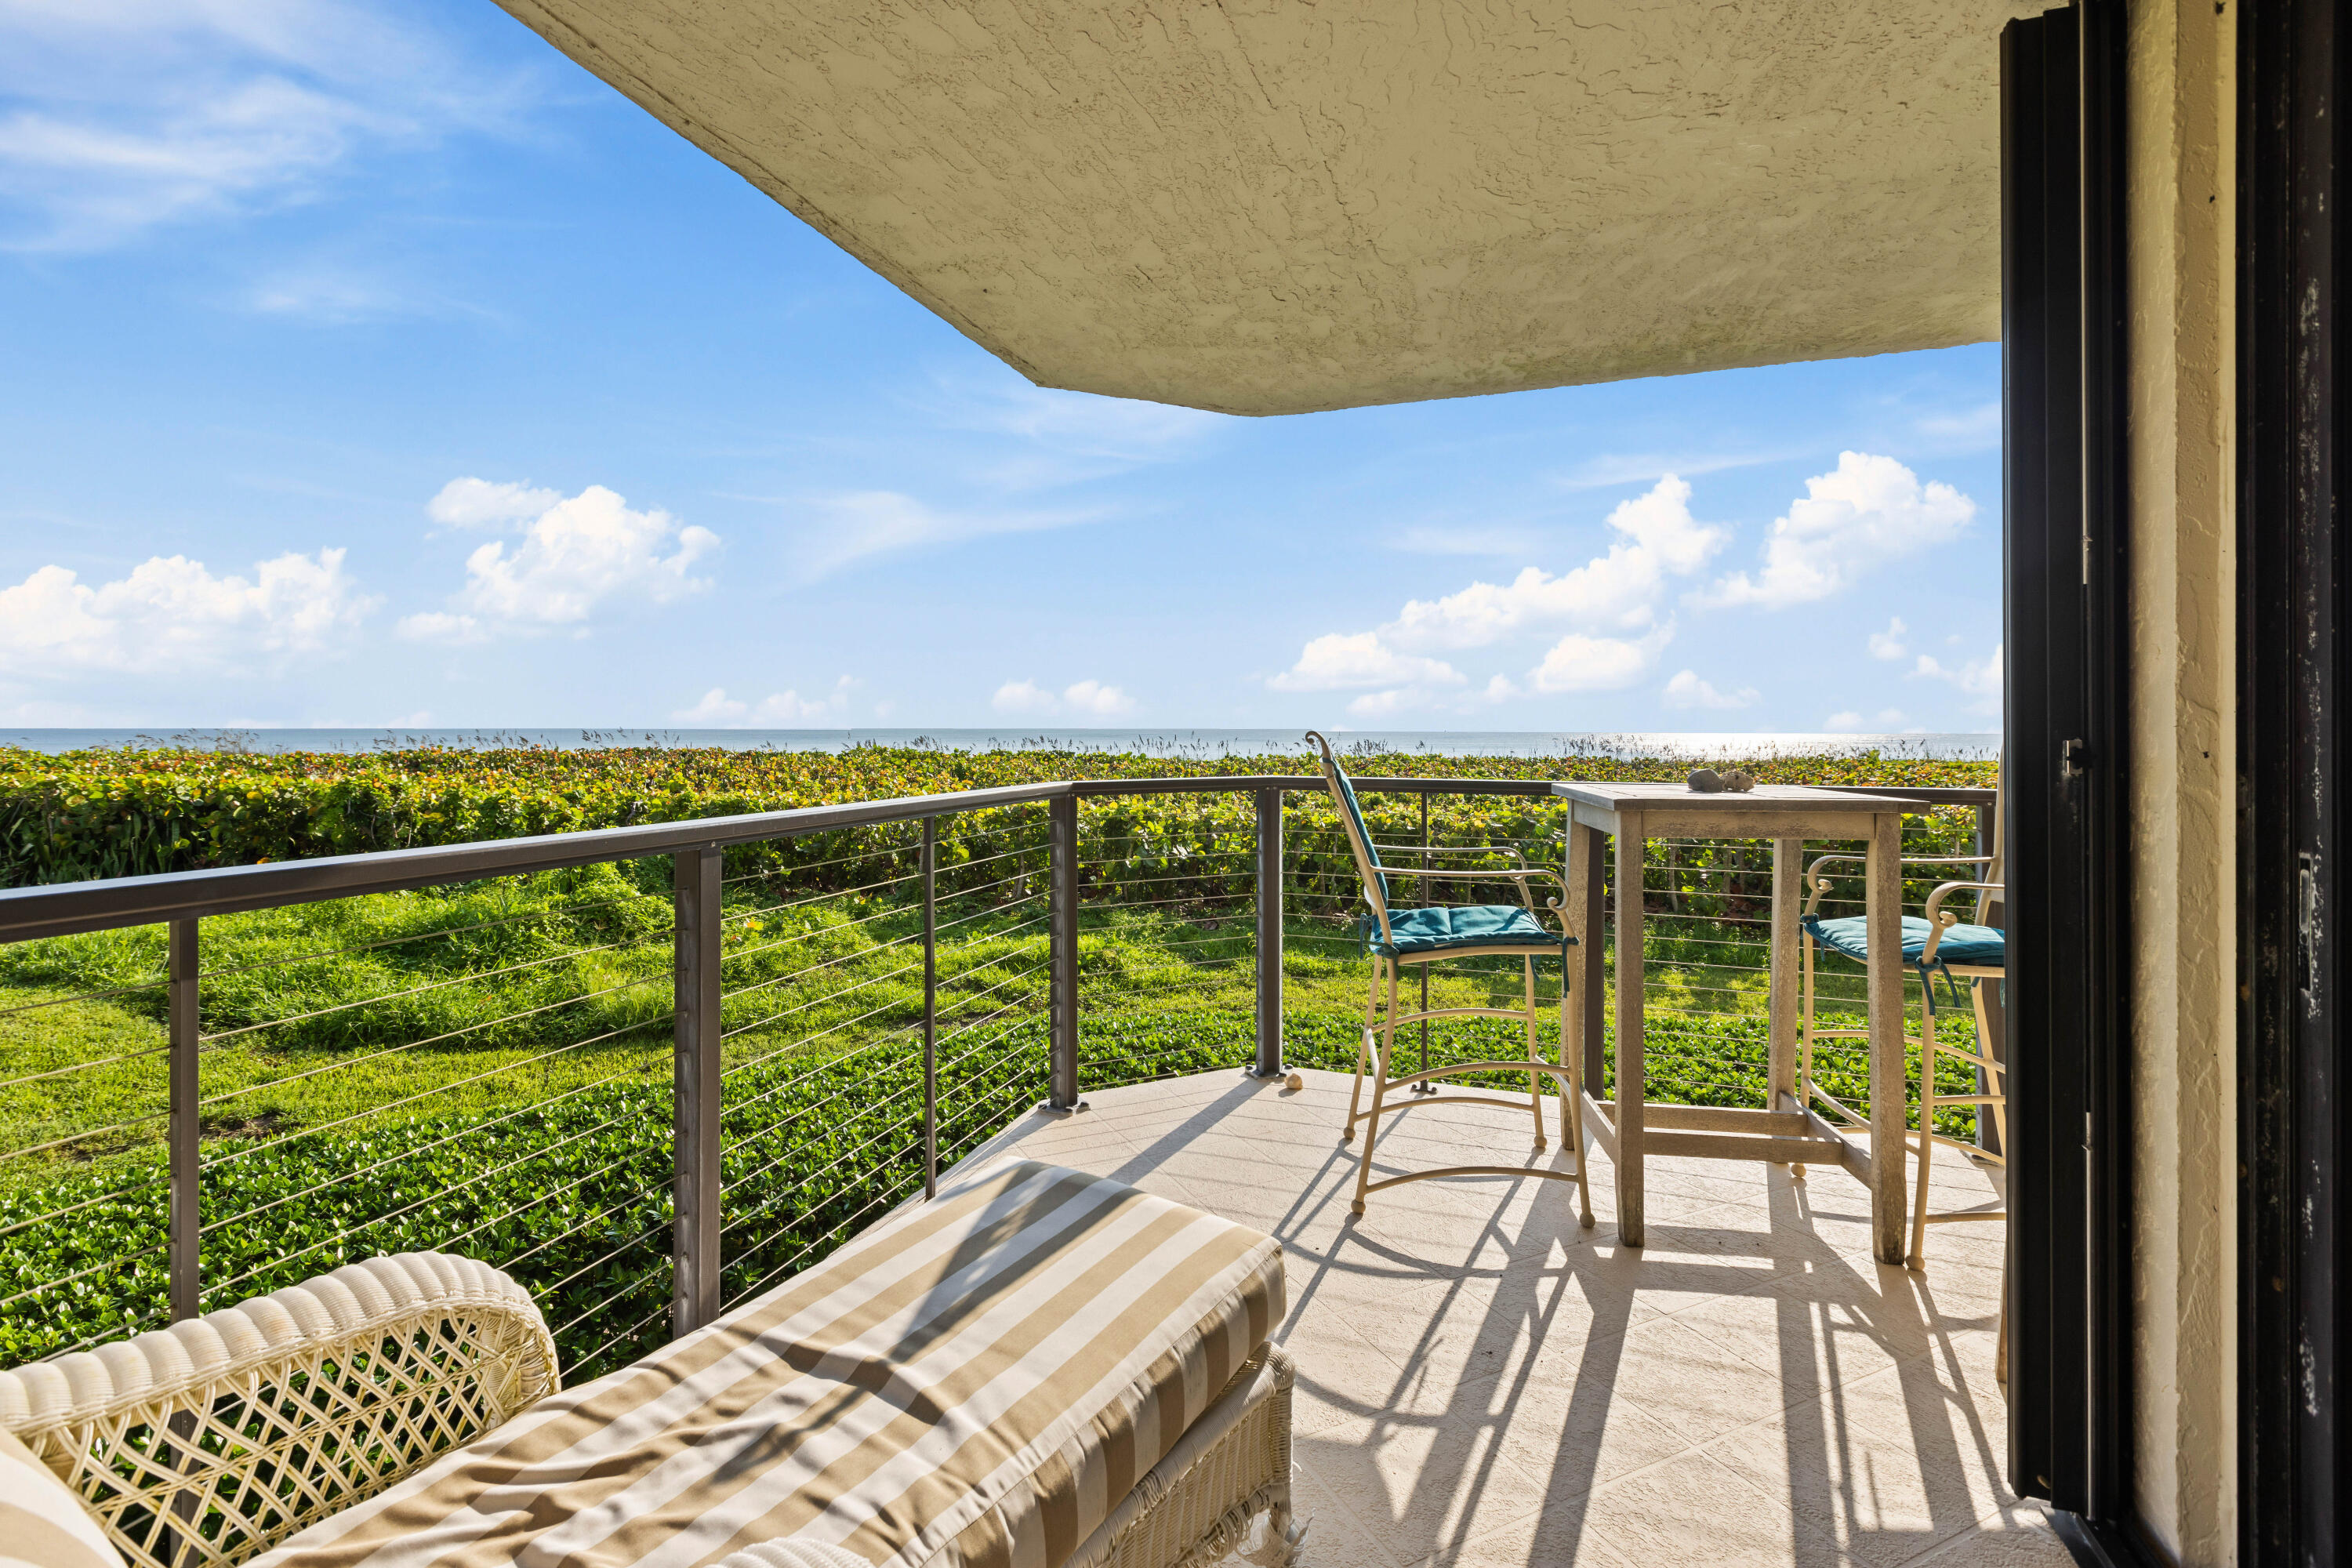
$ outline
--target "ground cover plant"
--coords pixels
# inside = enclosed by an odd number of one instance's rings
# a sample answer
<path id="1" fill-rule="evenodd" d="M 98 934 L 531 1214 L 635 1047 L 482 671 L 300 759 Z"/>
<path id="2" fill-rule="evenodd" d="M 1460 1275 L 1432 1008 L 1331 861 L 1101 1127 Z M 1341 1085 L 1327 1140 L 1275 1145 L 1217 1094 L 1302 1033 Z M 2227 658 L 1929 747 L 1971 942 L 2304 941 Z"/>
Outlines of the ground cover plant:
<path id="1" fill-rule="evenodd" d="M 661 858 L 208 920 L 203 924 L 203 1190 L 206 1305 L 219 1306 L 376 1252 L 441 1247 L 499 1261 L 530 1284 L 556 1326 L 569 1376 L 610 1365 L 663 1337 L 668 1293 L 671 1012 L 669 861 Z M 59 759 L 0 758 L 0 817 L 19 880 L 98 867 L 142 870 L 528 831 L 1070 776 L 1297 771 L 1296 757 L 1202 761 L 1027 752 L 718 753 L 465 752 L 309 760 L 118 752 Z M 918 831 L 906 823 L 729 853 L 725 900 L 725 1289 L 739 1297 L 808 1264 L 921 1185 L 919 916 L 910 898 Z M 0 948 L 0 1365 L 153 1324 L 163 1305 L 164 932 L 146 927 Z M 1080 813 L 1082 1080 L 1087 1089 L 1243 1064 L 1251 1056 L 1255 943 L 1252 802 L 1242 795 L 1089 800 Z M 947 1164 L 1045 1093 L 1045 812 L 1024 806 L 941 821 L 940 1149 Z M 1769 846 L 1655 846 L 1645 879 L 1651 1095 L 1698 1103 L 1759 1103 L 1763 1058 L 1761 943 L 1769 889 Z M 1353 868 L 1325 799 L 1291 796 L 1286 857 L 1286 1053 L 1302 1066 L 1353 1067 L 1364 986 Z M 1559 813 L 1539 798 L 1438 796 L 1372 792 L 1366 811 L 1396 865 L 1426 842 L 1475 852 L 1448 863 L 1493 869 L 1559 864 Z M 1783 758 L 1778 776 L 1914 784 L 1989 784 L 1982 766 L 1839 759 L 1812 772 Z M 1593 761 L 1382 757 L 1361 772 L 1553 776 Z M 1476 1019 L 1433 1026 L 1433 1060 L 1517 1053 L 1515 1026 Z M 1471 963 L 1436 983 L 1444 999 L 1517 998 L 1517 967 Z M 1914 818 L 1916 846 L 1954 852 L 1974 829 L 1965 811 Z M 1856 1048 L 1824 1049 L 1822 1080 L 1852 1103 L 1868 1097 Z M 1858 973 L 1824 983 L 1832 1008 L 1859 998 Z M 1454 898 L 1513 897 L 1501 877 Z M 1968 1038 L 1965 1007 L 1940 1022 Z"/>

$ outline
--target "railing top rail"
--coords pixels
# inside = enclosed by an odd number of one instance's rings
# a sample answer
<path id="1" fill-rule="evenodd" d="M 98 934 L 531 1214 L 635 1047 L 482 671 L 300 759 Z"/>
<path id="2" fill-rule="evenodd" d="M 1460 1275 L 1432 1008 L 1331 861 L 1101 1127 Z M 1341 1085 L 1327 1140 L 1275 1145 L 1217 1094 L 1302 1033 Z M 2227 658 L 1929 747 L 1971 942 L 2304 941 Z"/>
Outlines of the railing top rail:
<path id="1" fill-rule="evenodd" d="M 1128 795 L 1238 792 L 1268 789 L 1320 793 L 1326 786 L 1319 773 L 1297 775 L 1213 775 L 1076 781 L 1068 786 L 1081 797 Z M 1555 794 L 1553 781 L 1446 777 L 1423 778 L 1375 776 L 1349 773 L 1350 782 L 1360 793 L 1403 793 L 1489 795 L 1543 797 Z"/>
<path id="2" fill-rule="evenodd" d="M 352 896 L 746 843 L 950 813 L 1032 803 L 1071 793 L 1069 783 L 1047 783 L 540 836 L 0 890 L 0 942 L 258 910 Z"/>
<path id="3" fill-rule="evenodd" d="M 1232 775 L 1063 781 L 512 838 L 0 890 L 0 942 L 281 907 L 352 896 L 526 873 L 1050 800 L 1139 795 L 1322 790 L 1320 775 Z M 1553 797 L 1560 787 L 1552 780 L 1356 776 L 1353 784 L 1362 792 Z M 1990 805 L 1995 791 L 1966 789 L 1874 789 L 1837 785 L 1937 804 Z"/>

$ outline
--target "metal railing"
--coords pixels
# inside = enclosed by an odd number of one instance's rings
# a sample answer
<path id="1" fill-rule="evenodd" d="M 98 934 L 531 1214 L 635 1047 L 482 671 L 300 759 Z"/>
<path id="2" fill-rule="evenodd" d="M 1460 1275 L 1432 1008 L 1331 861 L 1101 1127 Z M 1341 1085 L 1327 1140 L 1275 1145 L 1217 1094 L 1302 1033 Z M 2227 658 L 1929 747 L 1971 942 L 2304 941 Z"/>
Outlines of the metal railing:
<path id="1" fill-rule="evenodd" d="M 1252 945 L 1245 1069 L 1268 1078 L 1285 1070 L 1287 980 L 1318 984 L 1353 946 L 1329 921 L 1356 900 L 1318 776 L 1279 775 L 1053 783 L 451 846 L 0 891 L 0 945 L 163 925 L 163 973 L 117 989 L 164 991 L 163 1109 L 97 1131 L 125 1138 L 164 1123 L 163 1312 L 183 1319 L 229 1290 L 262 1289 L 280 1258 L 260 1256 L 206 1287 L 204 1214 L 205 1116 L 247 1091 L 202 1092 L 205 1051 L 272 1029 L 350 1027 L 363 1006 L 530 970 L 534 960 L 205 1034 L 205 992 L 323 955 L 276 956 L 206 971 L 204 922 L 322 902 L 606 867 L 667 866 L 669 929 L 560 950 L 617 966 L 595 989 L 534 1006 L 626 1005 L 609 1029 L 483 1070 L 487 1078 L 624 1038 L 669 1037 L 669 1247 L 628 1195 L 652 1173 L 592 1169 L 524 1215 L 513 1240 L 528 1260 L 563 1238 L 585 1255 L 552 1284 L 588 1292 L 571 1318 L 604 1336 L 574 1363 L 625 1352 L 665 1315 L 671 1334 L 691 1331 L 917 1193 L 934 1193 L 941 1171 L 1031 1102 L 1067 1111 L 1087 1087 L 1080 1000 L 1087 923 L 1146 907 L 1249 906 Z M 1115 878 L 1082 858 L 1080 805 L 1110 811 L 1124 797 L 1241 795 L 1250 802 L 1246 822 L 1219 835 L 1225 870 L 1151 870 L 1147 900 L 1120 900 Z M 1367 800 L 1402 795 L 1418 801 L 1419 842 L 1389 844 L 1399 858 L 1505 849 L 1431 841 L 1432 797 L 1514 797 L 1540 811 L 1556 795 L 1547 781 L 1360 777 Z M 62 1300 L 110 1259 L 47 1278 L 36 1254 L 46 1213 L 0 1227 L 0 1313 Z M 895 824 L 920 836 L 730 878 L 728 858 Z M 302 1136 L 365 1133 L 376 1106 L 280 1136 L 266 1127 L 208 1167 L 258 1166 Z M 431 1127 L 358 1175 L 465 1137 L 494 1160 L 519 1111 L 445 1134 Z M 825 1139 L 831 1163 L 915 1159 L 912 1168 L 883 1165 L 868 1186 L 824 1196 L 805 1152 Z M 669 1264 L 669 1300 L 612 1331 L 614 1302 L 660 1260 Z M 625 1106 L 549 1143 L 519 1149 L 503 1171 L 563 1147 L 583 1152 L 632 1111 Z M 763 1051 L 763 1033 L 821 1005 L 860 1007 L 874 1005 Z M 856 915 L 765 942 L 761 924 L 827 901 Z M 1890 791 L 1933 808 L 1974 808 L 1984 837 L 1992 791 Z M 384 1217 L 362 1215 L 301 1254 L 328 1268 Z M 908 1095 L 854 1096 L 855 1074 L 903 1069 Z M 1557 856 L 1560 834 L 1524 822 L 1507 853 Z M 258 1197 L 230 1217 L 250 1227 L 276 1205 L 316 1196 L 316 1185 Z M 1153 1061 L 1097 1059 L 1097 1081 L 1149 1079 Z M 1669 855 L 1660 896 L 1684 899 L 1687 870 L 1737 879 L 1728 868 L 1676 867 Z M 958 821 L 956 886 L 942 893 L 941 825 Z M 648 954 L 667 937 L 670 996 L 659 1011 Z M 866 945 L 810 962 L 822 933 L 852 930 Z M 919 1011 L 889 1001 L 886 984 L 919 973 Z M 436 1194 L 403 1189 L 401 1216 L 429 1220 Z M 364 1053 L 300 1068 L 263 1087 L 352 1067 Z M 476 1220 L 450 1242 L 499 1233 L 513 1211 Z M 365 945 L 446 940 L 475 927 L 438 927 Z M 531 1015 L 517 1010 L 457 1032 L 489 1035 Z M 446 1045 L 436 1037 L 394 1040 L 379 1055 Z M 1033 1024 L 1043 1024 L 1043 1072 L 1030 1078 Z M 593 924 L 593 901 L 544 918 Z M 546 1102 L 625 1081 L 626 1067 Z M 53 1152 L 69 1138 L 0 1152 L 0 1160 Z M 25 1005 L 87 1004 L 94 990 Z M 941 967 L 985 946 L 983 966 Z M 13 1076 L 0 1089 L 75 1069 Z M 104 1193 L 79 1205 L 102 1215 Z"/>

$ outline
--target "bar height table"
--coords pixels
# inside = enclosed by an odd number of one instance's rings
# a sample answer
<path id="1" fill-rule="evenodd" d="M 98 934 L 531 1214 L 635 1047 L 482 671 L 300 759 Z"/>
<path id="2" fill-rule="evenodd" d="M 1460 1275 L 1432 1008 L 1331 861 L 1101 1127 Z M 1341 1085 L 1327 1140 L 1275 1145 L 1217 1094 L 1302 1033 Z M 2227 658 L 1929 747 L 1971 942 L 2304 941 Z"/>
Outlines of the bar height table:
<path id="1" fill-rule="evenodd" d="M 1628 1247 L 1644 1243 L 1643 1163 L 1645 1153 L 1796 1163 L 1836 1163 L 1861 1179 L 1870 1194 L 1874 1252 L 1885 1263 L 1904 1261 L 1907 1136 L 1900 910 L 1900 823 L 1916 801 L 1802 786 L 1759 786 L 1748 793 L 1701 794 L 1680 784 L 1555 784 L 1569 804 L 1569 916 L 1582 942 L 1570 956 L 1582 984 L 1581 1002 L 1569 1008 L 1567 1049 L 1581 1053 L 1585 1129 L 1614 1162 L 1619 1235 Z M 1767 1104 L 1761 1109 L 1645 1104 L 1643 1036 L 1643 847 L 1649 837 L 1772 839 L 1773 848 Z M 1802 850 L 1806 839 L 1861 840 L 1867 844 L 1865 911 L 1870 1077 L 1870 1139 L 1866 1147 L 1798 1100 L 1796 1092 Z M 1617 1097 L 1603 1100 L 1603 841 L 1616 839 Z"/>

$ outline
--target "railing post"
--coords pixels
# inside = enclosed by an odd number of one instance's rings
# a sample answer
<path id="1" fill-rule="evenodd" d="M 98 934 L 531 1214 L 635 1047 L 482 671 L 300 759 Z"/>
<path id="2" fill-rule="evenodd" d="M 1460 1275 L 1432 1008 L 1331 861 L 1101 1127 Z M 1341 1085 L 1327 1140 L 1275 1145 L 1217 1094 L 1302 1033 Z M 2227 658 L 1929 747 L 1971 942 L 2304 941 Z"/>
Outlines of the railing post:
<path id="1" fill-rule="evenodd" d="M 1255 792 L 1256 817 L 1255 911 L 1256 915 L 1255 1055 L 1252 1072 L 1260 1079 L 1276 1078 L 1283 1074 L 1284 969 L 1283 880 L 1284 846 L 1282 790 L 1264 787 Z"/>
<path id="2" fill-rule="evenodd" d="M 1422 852 L 1420 858 L 1422 869 L 1428 870 L 1433 868 L 1428 790 L 1418 791 L 1419 813 L 1419 837 Z M 1419 1071 L 1428 1071 L 1431 1022 L 1425 1016 L 1419 1024 Z M 1425 1015 L 1430 1009 L 1430 963 L 1417 964 L 1420 1010 Z M 1434 1095 L 1439 1091 L 1436 1081 L 1425 1079 L 1412 1086 L 1412 1092 L 1420 1095 Z M 1415 901 L 1424 905 L 1431 902 L 1428 881 L 1424 879 L 1416 884 Z"/>
<path id="3" fill-rule="evenodd" d="M 684 1336 L 719 1316 L 720 1294 L 720 1121 L 721 948 L 720 903 L 723 856 L 717 847 L 682 851 L 674 857 L 675 919 L 674 954 L 675 1027 L 674 1078 L 675 1214 L 672 1321 L 674 1337 Z"/>
<path id="4" fill-rule="evenodd" d="M 938 1169 L 937 1118 L 937 1006 L 936 907 L 937 817 L 923 818 L 920 862 L 923 959 L 923 1134 L 925 1196 L 936 1197 Z"/>
<path id="5" fill-rule="evenodd" d="M 168 1145 L 169 1224 L 167 1248 L 169 1316 L 175 1321 L 197 1316 L 201 1310 L 201 1218 L 199 1176 L 200 1101 L 199 1050 L 201 1038 L 198 921 L 191 917 L 169 921 L 168 975 Z"/>
<path id="6" fill-rule="evenodd" d="M 1079 1100 L 1078 1024 L 1077 799 L 1073 793 L 1054 796 L 1049 803 L 1050 1018 L 1049 1107 L 1059 1111 L 1083 1109 Z"/>

